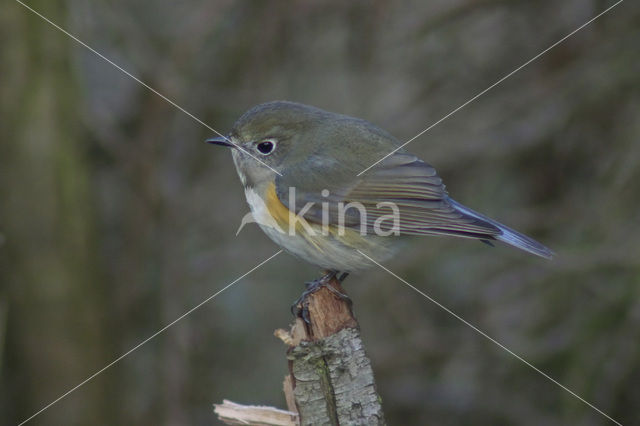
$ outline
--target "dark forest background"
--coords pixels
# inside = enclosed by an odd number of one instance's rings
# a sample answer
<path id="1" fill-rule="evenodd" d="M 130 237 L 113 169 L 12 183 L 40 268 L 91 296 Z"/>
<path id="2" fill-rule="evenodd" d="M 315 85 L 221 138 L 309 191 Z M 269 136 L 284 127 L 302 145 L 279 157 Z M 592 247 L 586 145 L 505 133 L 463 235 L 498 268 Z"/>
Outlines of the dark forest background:
<path id="1" fill-rule="evenodd" d="M 17 424 L 276 251 L 277 247 L 253 224 L 234 236 L 241 217 L 248 209 L 228 152 L 202 143 L 214 134 L 15 2 L 4 2 L 0 22 L 0 414 L 3 424 Z M 627 1 L 407 146 L 437 168 L 454 198 L 542 241 L 558 253 L 554 261 L 547 261 L 501 246 L 492 249 L 476 242 L 438 238 L 415 239 L 388 267 L 625 425 L 640 423 L 640 6 Z M 405 141 L 612 4 L 613 0 L 521 1 L 478 0 L 390 2 L 378 1 L 129 1 L 31 0 L 28 4 L 216 129 L 225 133 L 241 113 L 257 103 L 277 99 L 293 100 L 368 119 Z M 284 253 L 35 418 L 32 424 L 216 424 L 211 405 L 222 400 L 285 406 L 280 385 L 286 370 L 285 346 L 271 334 L 290 322 L 289 305 L 319 271 Z M 378 268 L 346 280 L 372 361 L 389 424 L 486 425 L 606 425 L 609 421 Z"/>

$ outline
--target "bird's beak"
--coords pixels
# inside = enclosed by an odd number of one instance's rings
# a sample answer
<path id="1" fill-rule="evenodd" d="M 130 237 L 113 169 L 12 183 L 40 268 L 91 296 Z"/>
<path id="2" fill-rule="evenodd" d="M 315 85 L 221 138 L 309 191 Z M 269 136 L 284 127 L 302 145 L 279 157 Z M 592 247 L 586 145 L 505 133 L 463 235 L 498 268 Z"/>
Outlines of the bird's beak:
<path id="1" fill-rule="evenodd" d="M 215 138 L 210 138 L 205 141 L 207 143 L 223 146 L 230 147 L 236 146 L 232 143 L 231 143 L 229 138 L 225 137 L 213 137 Z"/>

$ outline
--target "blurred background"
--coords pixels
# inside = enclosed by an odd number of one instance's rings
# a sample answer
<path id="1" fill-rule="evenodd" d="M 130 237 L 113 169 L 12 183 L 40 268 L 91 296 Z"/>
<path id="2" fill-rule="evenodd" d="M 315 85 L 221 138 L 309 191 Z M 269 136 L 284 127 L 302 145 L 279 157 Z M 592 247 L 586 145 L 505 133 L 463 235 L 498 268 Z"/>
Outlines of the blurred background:
<path id="1" fill-rule="evenodd" d="M 203 144 L 213 133 L 15 2 L 7 2 L 0 17 L 0 417 L 8 424 L 17 424 L 278 250 L 254 224 L 233 235 L 248 209 L 228 151 Z M 415 239 L 388 267 L 622 423 L 640 424 L 640 73 L 640 6 L 627 1 L 407 146 L 437 168 L 455 199 L 538 239 L 557 252 L 550 262 L 501 246 L 492 249 L 474 241 L 439 238 Z M 405 141 L 608 7 L 613 1 L 575 0 L 558 1 L 443 0 L 427 2 L 341 1 L 131 1 L 31 0 L 28 4 L 216 129 L 226 133 L 240 114 L 255 104 L 280 98 L 368 119 Z M 318 270 L 283 253 L 34 419 L 31 424 L 217 424 L 211 405 L 224 399 L 285 407 L 280 383 L 287 372 L 284 345 L 271 334 L 290 323 L 289 305 Z M 486 425 L 606 425 L 608 420 L 378 268 L 346 280 L 373 365 L 389 424 Z"/>

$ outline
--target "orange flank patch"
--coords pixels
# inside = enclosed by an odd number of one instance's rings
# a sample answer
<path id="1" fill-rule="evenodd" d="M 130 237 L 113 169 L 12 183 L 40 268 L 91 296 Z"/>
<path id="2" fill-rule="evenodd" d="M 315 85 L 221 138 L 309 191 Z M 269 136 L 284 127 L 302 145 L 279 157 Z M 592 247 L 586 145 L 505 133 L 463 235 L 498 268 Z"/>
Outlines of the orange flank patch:
<path id="1" fill-rule="evenodd" d="M 286 232 L 289 228 L 290 214 L 295 216 L 295 213 L 291 212 L 279 199 L 276 193 L 275 187 L 275 183 L 271 182 L 268 186 L 264 197 L 264 201 L 269 213 L 280 227 Z"/>
<path id="2" fill-rule="evenodd" d="M 322 235 L 322 226 L 316 223 L 307 221 L 308 225 L 314 231 L 315 235 L 310 235 L 302 224 L 300 220 L 295 222 L 295 233 L 303 238 L 310 244 L 320 251 L 324 251 L 325 245 L 337 242 L 353 248 L 358 248 L 365 249 L 368 245 L 366 239 L 356 230 L 349 228 L 344 229 L 344 234 L 340 235 L 339 229 L 336 225 L 330 224 L 327 230 L 329 235 Z M 277 196 L 274 183 L 270 183 L 268 186 L 264 196 L 264 202 L 269 213 L 273 218 L 279 227 L 285 232 L 289 232 L 289 227 L 290 221 L 294 220 L 296 213 L 289 210 L 287 206 L 283 204 Z"/>

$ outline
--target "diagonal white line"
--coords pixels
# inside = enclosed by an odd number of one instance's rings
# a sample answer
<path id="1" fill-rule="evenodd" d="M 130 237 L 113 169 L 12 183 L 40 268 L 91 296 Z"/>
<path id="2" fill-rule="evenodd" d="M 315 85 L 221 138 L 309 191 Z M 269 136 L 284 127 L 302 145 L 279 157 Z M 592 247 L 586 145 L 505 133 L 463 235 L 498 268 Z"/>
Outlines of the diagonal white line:
<path id="1" fill-rule="evenodd" d="M 621 426 L 623 425 L 564 385 L 553 378 L 496 340 L 486 333 L 463 318 L 442 304 L 391 271 L 387 268 L 359 250 L 356 250 L 363 256 L 409 287 L 472 329 L 523 363 L 549 380 L 605 417 L 616 424 Z"/>
<path id="2" fill-rule="evenodd" d="M 138 344 L 111 362 L 85 379 L 81 382 L 54 400 L 26 419 L 21 422 L 18 426 L 23 425 L 31 420 L 75 391 L 117 363 L 157 336 L 162 333 L 223 292 L 257 269 L 262 266 L 281 253 L 282 249 L 274 254 L 218 291 L 190 309 L 180 316 L 142 341 Z"/>
<path id="3" fill-rule="evenodd" d="M 367 171 L 401 149 L 414 140 L 442 122 L 468 105 L 501 83 L 557 46 L 617 6 L 625 0 L 618 0 L 618 1 L 579 27 L 539 53 L 535 56 L 504 76 L 497 81 L 468 100 L 410 139 L 405 142 L 401 145 L 357 174 L 358 177 Z"/>
<path id="4" fill-rule="evenodd" d="M 202 125 L 230 143 L 235 147 L 263 165 L 267 167 L 282 177 L 281 173 L 276 170 L 239 145 L 232 141 L 224 135 L 201 120 L 169 98 L 162 94 L 152 87 L 102 54 L 43 15 L 24 3 L 20 0 L 15 1 L 66 35 L 99 57 L 132 79 L 170 104 Z"/>

